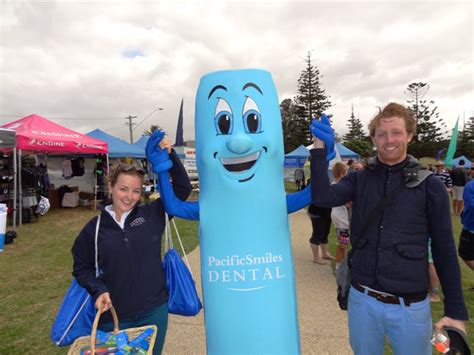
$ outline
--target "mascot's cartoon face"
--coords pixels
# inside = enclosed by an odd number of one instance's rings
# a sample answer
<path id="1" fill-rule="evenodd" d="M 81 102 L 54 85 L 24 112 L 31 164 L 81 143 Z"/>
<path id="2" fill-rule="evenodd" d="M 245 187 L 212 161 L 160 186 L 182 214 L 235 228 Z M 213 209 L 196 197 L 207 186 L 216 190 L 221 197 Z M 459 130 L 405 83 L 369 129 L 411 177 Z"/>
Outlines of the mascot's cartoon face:
<path id="1" fill-rule="evenodd" d="M 280 110 L 276 91 L 270 72 L 250 69 L 246 70 L 224 71 L 211 73 L 205 76 L 201 80 L 196 99 L 196 149 L 198 168 L 200 172 L 216 182 L 226 180 L 240 184 L 244 184 L 256 180 L 265 179 L 268 174 L 272 174 L 275 165 L 280 171 L 283 163 L 283 146 Z"/>

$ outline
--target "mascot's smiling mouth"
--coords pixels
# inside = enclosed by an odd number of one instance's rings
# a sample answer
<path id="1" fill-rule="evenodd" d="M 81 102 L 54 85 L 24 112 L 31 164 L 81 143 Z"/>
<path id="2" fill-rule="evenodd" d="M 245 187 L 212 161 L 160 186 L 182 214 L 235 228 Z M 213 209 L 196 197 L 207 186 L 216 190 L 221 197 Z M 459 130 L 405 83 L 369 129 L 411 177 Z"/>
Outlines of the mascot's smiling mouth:
<path id="1" fill-rule="evenodd" d="M 247 177 L 242 178 L 242 174 L 254 168 L 256 163 L 260 157 L 261 151 L 256 152 L 245 156 L 240 157 L 228 158 L 218 158 L 223 167 L 229 172 L 231 176 L 238 179 L 240 176 L 239 182 L 246 182 L 250 180 L 255 176 L 255 172 L 251 173 L 251 175 Z M 262 146 L 263 150 L 266 154 L 268 152 L 268 148 L 266 146 Z M 218 151 L 213 154 L 213 158 L 217 159 Z"/>
<path id="2" fill-rule="evenodd" d="M 256 152 L 247 156 L 232 158 L 221 158 L 220 160 L 225 169 L 231 172 L 236 173 L 240 173 L 249 170 L 253 166 L 260 156 L 260 152 Z"/>

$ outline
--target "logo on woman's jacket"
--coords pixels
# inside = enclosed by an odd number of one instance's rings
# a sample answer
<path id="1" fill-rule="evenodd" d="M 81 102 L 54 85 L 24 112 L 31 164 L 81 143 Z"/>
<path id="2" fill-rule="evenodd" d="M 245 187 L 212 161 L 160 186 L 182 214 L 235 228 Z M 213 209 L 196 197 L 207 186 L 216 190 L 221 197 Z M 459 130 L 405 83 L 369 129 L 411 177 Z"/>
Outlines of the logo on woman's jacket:
<path id="1" fill-rule="evenodd" d="M 140 225 L 144 223 L 145 223 L 145 219 L 143 217 L 139 217 L 135 219 L 130 223 L 130 227 L 135 227 Z"/>

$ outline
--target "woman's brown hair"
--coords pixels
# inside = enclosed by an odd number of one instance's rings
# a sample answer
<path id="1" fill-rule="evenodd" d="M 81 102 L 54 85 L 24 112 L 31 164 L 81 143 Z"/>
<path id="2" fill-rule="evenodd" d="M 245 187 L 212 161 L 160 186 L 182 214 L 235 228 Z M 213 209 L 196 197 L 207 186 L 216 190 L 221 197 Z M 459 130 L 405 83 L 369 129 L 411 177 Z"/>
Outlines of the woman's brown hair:
<path id="1" fill-rule="evenodd" d="M 346 175 L 348 168 L 344 163 L 340 162 L 336 162 L 333 166 L 332 169 L 333 177 L 337 180 L 341 178 Z"/>
<path id="2" fill-rule="evenodd" d="M 118 179 L 118 178 L 121 174 L 125 174 L 139 177 L 143 182 L 145 174 L 144 170 L 135 166 L 128 164 L 119 164 L 117 165 L 112 167 L 109 174 L 106 177 L 106 183 L 113 187 L 116 183 Z"/>

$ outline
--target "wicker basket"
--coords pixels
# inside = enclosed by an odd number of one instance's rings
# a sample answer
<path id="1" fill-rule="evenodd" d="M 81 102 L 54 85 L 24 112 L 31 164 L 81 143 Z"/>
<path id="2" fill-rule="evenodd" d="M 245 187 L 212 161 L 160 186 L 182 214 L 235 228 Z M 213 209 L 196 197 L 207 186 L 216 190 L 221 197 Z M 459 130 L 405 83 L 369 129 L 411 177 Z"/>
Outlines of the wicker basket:
<path id="1" fill-rule="evenodd" d="M 100 317 L 103 312 L 101 308 L 97 313 L 92 327 L 91 335 L 78 338 L 74 341 L 69 350 L 68 355 L 79 355 L 83 347 L 90 346 L 91 348 L 91 354 L 95 354 L 96 337 L 97 329 Z M 157 332 L 157 327 L 154 325 L 150 325 L 146 326 L 132 328 L 128 328 L 124 330 L 129 338 L 132 339 L 136 337 L 140 334 L 147 329 L 152 328 L 153 332 L 149 341 L 149 347 L 147 351 L 147 355 L 153 355 L 153 350 L 154 344 Z M 112 306 L 110 310 L 112 314 L 114 325 L 113 334 L 120 332 L 118 318 L 115 310 Z"/>

